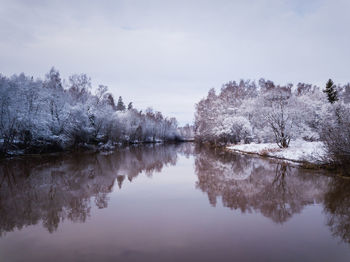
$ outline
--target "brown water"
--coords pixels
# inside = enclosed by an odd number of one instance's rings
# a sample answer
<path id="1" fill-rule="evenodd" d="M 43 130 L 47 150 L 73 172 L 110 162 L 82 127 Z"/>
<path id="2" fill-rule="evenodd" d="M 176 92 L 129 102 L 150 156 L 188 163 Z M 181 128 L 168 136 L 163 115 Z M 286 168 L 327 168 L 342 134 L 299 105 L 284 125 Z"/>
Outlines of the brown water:
<path id="1" fill-rule="evenodd" d="M 0 261 L 300 261 L 350 261 L 350 184 L 348 180 L 334 179 L 318 173 L 290 167 L 263 159 L 195 148 L 188 143 L 179 145 L 135 147 L 108 154 L 97 154 L 89 153 L 16 159 L 0 162 Z"/>

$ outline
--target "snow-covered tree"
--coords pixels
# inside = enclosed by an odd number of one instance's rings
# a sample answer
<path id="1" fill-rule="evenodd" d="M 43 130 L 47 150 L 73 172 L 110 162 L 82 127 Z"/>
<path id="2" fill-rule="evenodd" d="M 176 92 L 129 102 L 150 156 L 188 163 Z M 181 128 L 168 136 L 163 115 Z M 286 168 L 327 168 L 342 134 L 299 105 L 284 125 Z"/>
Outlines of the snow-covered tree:
<path id="1" fill-rule="evenodd" d="M 121 96 L 116 106 L 112 92 L 108 92 L 108 87 L 101 85 L 94 89 L 91 83 L 91 79 L 85 74 L 73 75 L 69 77 L 69 81 L 63 81 L 58 71 L 53 67 L 43 80 L 36 80 L 23 74 L 15 75 L 10 78 L 0 75 L 0 153 L 5 154 L 12 150 L 35 152 L 63 150 L 75 146 L 85 146 L 89 144 L 143 142 L 171 140 L 179 138 L 176 120 L 164 117 L 160 112 L 149 112 L 143 113 L 133 108 L 131 102 L 126 111 Z"/>
<path id="2" fill-rule="evenodd" d="M 116 108 L 117 111 L 124 111 L 126 108 L 123 101 L 121 96 L 119 96 Z"/>
<path id="3" fill-rule="evenodd" d="M 275 88 L 274 90 L 268 91 L 264 98 L 265 106 L 263 114 L 267 123 L 271 129 L 275 137 L 275 141 L 279 147 L 284 148 L 288 147 L 290 141 L 294 134 L 293 130 L 297 117 L 293 108 L 295 107 L 291 103 L 291 90 L 287 88 Z"/>
<path id="4" fill-rule="evenodd" d="M 196 104 L 195 119 L 194 125 L 195 131 L 195 138 L 197 141 L 218 144 L 234 143 L 255 141 L 259 143 L 264 142 L 275 142 L 281 147 L 287 147 L 291 139 L 304 139 L 310 141 L 320 140 L 320 132 L 325 118 L 330 114 L 332 105 L 327 100 L 327 98 L 319 87 L 310 84 L 302 83 L 298 83 L 296 87 L 291 84 L 280 86 L 271 81 L 262 78 L 258 81 L 258 85 L 253 81 L 248 81 L 240 80 L 239 82 L 231 81 L 223 85 L 219 93 L 217 95 L 215 89 L 210 89 L 207 96 L 201 100 Z M 350 93 L 350 87 L 344 86 L 340 94 L 343 102 L 347 101 L 347 93 Z"/>
<path id="5" fill-rule="evenodd" d="M 321 138 L 325 145 L 328 152 L 328 160 L 333 164 L 342 168 L 345 173 L 349 175 L 350 169 L 350 105 L 347 104 L 340 103 L 329 108 L 328 109 L 328 114 L 323 120 L 321 131 Z"/>

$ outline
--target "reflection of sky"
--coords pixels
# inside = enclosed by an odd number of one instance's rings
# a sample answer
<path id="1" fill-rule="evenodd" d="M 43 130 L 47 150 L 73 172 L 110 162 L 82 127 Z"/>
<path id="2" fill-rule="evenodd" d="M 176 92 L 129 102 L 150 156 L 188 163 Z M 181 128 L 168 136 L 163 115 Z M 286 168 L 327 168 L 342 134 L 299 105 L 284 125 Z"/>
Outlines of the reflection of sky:
<path id="1" fill-rule="evenodd" d="M 76 1 L 2 0 L 0 11 L 0 72 L 9 75 L 23 71 L 33 76 L 43 76 L 52 65 L 56 66 L 65 78 L 72 73 L 86 73 L 92 77 L 94 85 L 107 84 L 116 96 L 122 95 L 126 102 L 133 101 L 135 106 L 141 109 L 150 106 L 167 114 L 177 116 L 182 124 L 193 120 L 194 104 L 213 87 L 219 89 L 223 83 L 231 80 L 269 78 L 281 84 L 301 81 L 318 84 L 323 84 L 330 76 L 337 83 L 348 82 L 349 52 L 350 37 L 348 33 L 350 0 L 282 0 L 192 1 L 188 0 L 170 1 L 153 0 L 149 1 Z"/>

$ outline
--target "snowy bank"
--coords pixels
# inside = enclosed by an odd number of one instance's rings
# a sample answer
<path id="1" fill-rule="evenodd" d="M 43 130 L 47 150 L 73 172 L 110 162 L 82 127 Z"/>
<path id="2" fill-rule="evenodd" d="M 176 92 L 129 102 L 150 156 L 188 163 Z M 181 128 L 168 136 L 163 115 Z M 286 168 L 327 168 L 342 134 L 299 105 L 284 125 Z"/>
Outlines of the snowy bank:
<path id="1" fill-rule="evenodd" d="M 290 142 L 289 148 L 279 148 L 276 143 L 264 143 L 260 144 L 254 143 L 228 146 L 227 149 L 237 152 L 254 154 L 287 160 L 295 162 L 318 164 L 322 163 L 326 155 L 324 144 L 321 142 L 309 142 L 302 140 L 296 140 Z"/>

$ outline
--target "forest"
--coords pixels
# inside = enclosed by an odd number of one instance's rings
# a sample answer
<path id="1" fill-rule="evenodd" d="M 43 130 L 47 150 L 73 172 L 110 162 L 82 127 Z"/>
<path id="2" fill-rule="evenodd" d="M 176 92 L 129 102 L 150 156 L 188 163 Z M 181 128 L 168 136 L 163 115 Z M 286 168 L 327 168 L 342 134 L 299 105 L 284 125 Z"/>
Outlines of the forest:
<path id="1" fill-rule="evenodd" d="M 35 79 L 23 73 L 9 77 L 0 75 L 0 155 L 27 153 L 37 153 L 59 151 L 75 148 L 82 148 L 96 145 L 102 148 L 112 148 L 117 144 L 151 142 L 181 140 L 180 134 L 187 130 L 178 130 L 177 119 L 164 117 L 161 112 L 148 108 L 143 112 L 136 109 L 131 102 L 126 105 L 120 95 L 117 103 L 107 86 L 101 85 L 92 88 L 91 79 L 85 74 L 78 74 L 70 76 L 68 80 L 62 80 L 58 70 L 52 68 L 43 79 Z"/>
<path id="2" fill-rule="evenodd" d="M 323 141 L 328 156 L 324 161 L 330 164 L 345 167 L 350 164 L 350 84 L 342 85 L 337 85 L 330 79 L 323 88 L 311 84 L 299 83 L 295 86 L 293 84 L 277 85 L 272 81 L 261 78 L 258 82 L 246 80 L 242 80 L 238 82 L 232 81 L 224 84 L 217 95 L 215 89 L 210 89 L 207 96 L 196 104 L 195 121 L 195 140 L 201 143 L 207 143 L 216 145 L 257 143 L 275 143 L 281 148 L 287 148 L 290 142 L 297 139 L 305 141 Z"/>

